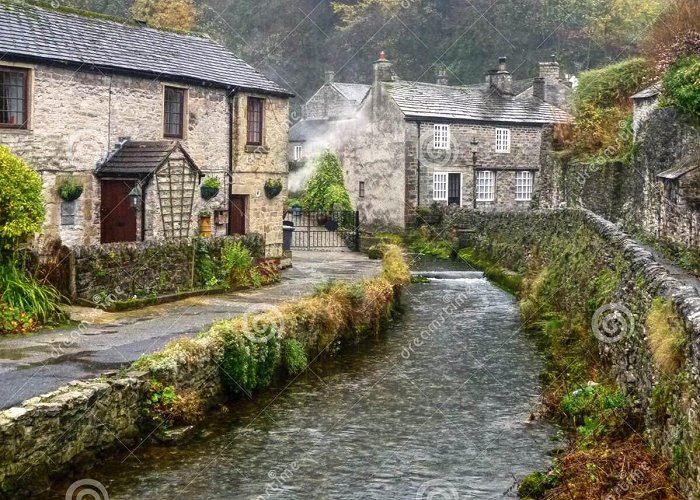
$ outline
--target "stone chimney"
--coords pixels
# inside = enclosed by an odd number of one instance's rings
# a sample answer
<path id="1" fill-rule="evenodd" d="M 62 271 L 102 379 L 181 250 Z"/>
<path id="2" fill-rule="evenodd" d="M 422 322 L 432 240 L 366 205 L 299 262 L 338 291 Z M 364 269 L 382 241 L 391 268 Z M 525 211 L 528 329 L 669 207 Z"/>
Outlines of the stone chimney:
<path id="1" fill-rule="evenodd" d="M 490 82 L 491 86 L 497 89 L 500 94 L 505 95 L 513 95 L 512 86 L 512 75 L 508 71 L 506 66 L 507 58 L 505 57 L 500 57 L 499 62 L 498 69 L 495 73 L 491 74 Z"/>
<path id="2" fill-rule="evenodd" d="M 543 101 L 546 101 L 546 79 L 543 77 L 535 77 L 533 83 L 533 96 L 538 98 Z"/>
<path id="3" fill-rule="evenodd" d="M 557 60 L 555 55 L 552 55 L 551 61 L 539 63 L 539 77 L 544 78 L 549 81 L 558 81 L 561 79 L 560 66 Z"/>
<path id="4" fill-rule="evenodd" d="M 393 80 L 392 63 L 386 59 L 385 51 L 381 51 L 379 58 L 374 64 L 374 79 L 375 83 L 385 82 L 389 82 Z"/>
<path id="5" fill-rule="evenodd" d="M 439 85 L 443 85 L 448 86 L 449 84 L 449 79 L 447 74 L 447 70 L 443 65 L 439 65 L 436 71 L 436 83 Z"/>
<path id="6" fill-rule="evenodd" d="M 332 71 L 328 70 L 330 71 L 325 71 L 325 84 L 334 83 L 335 73 L 336 72 Z"/>

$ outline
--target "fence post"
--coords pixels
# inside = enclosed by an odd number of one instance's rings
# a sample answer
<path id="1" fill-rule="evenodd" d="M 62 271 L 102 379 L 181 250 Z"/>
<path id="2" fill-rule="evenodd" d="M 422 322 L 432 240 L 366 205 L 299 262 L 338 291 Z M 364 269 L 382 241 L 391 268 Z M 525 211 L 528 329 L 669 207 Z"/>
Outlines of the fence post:
<path id="1" fill-rule="evenodd" d="M 361 247 L 360 244 L 360 224 L 359 211 L 355 211 L 355 251 L 359 252 Z"/>

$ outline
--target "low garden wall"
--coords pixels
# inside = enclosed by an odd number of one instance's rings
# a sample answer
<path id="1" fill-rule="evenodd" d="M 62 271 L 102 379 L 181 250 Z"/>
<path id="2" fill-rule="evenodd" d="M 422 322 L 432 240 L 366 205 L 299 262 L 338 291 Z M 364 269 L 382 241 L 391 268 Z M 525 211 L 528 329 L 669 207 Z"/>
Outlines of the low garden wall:
<path id="1" fill-rule="evenodd" d="M 136 362 L 128 372 L 82 382 L 75 382 L 52 393 L 26 401 L 21 406 L 0 412 L 0 495 L 25 496 L 46 490 L 51 478 L 65 476 L 81 466 L 94 464 L 96 459 L 112 450 L 138 443 L 150 436 L 161 436 L 169 430 L 176 432 L 199 419 L 208 406 L 229 397 L 250 397 L 255 391 L 267 387 L 274 378 L 294 375 L 304 370 L 310 359 L 335 353 L 339 344 L 356 342 L 367 336 L 377 334 L 392 313 L 402 287 L 410 283 L 410 272 L 399 247 L 389 247 L 384 253 L 383 272 L 377 277 L 353 283 L 331 282 L 321 287 L 314 295 L 257 315 L 245 316 L 219 322 L 196 338 L 175 340 L 158 353 L 145 356 Z"/>
<path id="2" fill-rule="evenodd" d="M 264 258 L 264 240 L 259 234 L 202 239 L 187 239 L 132 243 L 109 244 L 74 248 L 69 260 L 71 269 L 70 296 L 74 299 L 79 298 L 99 304 L 118 301 L 176 293 L 207 288 L 206 265 L 220 268 L 222 249 L 226 241 L 241 241 L 255 259 Z"/>
<path id="3" fill-rule="evenodd" d="M 587 356 L 595 356 L 632 403 L 648 446 L 662 455 L 672 466 L 672 475 L 688 497 L 700 497 L 700 420 L 697 413 L 700 403 L 700 295 L 696 289 L 673 276 L 646 250 L 612 224 L 591 212 L 571 209 L 518 213 L 482 213 L 461 209 L 448 211 L 442 230 L 462 230 L 462 257 L 489 267 L 496 276 L 509 269 L 525 277 L 520 293 L 524 325 L 542 328 L 543 335 L 557 339 L 559 351 L 550 354 L 570 362 L 561 368 L 572 383 L 585 384 L 590 372 L 583 369 Z"/>

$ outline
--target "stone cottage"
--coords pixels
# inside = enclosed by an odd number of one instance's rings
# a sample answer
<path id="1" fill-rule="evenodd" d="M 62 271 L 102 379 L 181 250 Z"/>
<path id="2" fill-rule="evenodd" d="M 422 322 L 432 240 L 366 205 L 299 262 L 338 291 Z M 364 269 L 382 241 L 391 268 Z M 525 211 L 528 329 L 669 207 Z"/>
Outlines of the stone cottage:
<path id="1" fill-rule="evenodd" d="M 265 195 L 264 184 L 269 180 L 287 181 L 288 103 L 291 94 L 206 36 L 157 30 L 138 23 L 119 22 L 17 3 L 0 4 L 0 140 L 41 173 L 48 213 L 39 244 L 58 239 L 69 246 L 116 242 L 191 237 L 198 234 L 199 214 L 212 215 L 214 235 L 254 232 L 264 235 L 269 256 L 281 254 L 281 224 L 285 192 L 270 200 Z M 57 191 L 68 177 L 83 186 L 83 194 L 76 201 L 62 201 Z M 221 187 L 213 198 L 204 199 L 199 184 L 208 177 L 219 179 Z"/>
<path id="2" fill-rule="evenodd" d="M 500 59 L 498 69 L 487 73 L 486 83 L 469 86 L 450 86 L 444 77 L 435 84 L 399 80 L 392 72 L 392 63 L 382 54 L 374 64 L 374 82 L 360 109 L 355 123 L 348 129 L 342 155 L 347 184 L 353 202 L 365 223 L 388 227 L 403 228 L 412 223 L 419 208 L 435 204 L 464 206 L 482 210 L 527 209 L 536 204 L 540 178 L 552 145 L 552 132 L 554 124 L 570 122 L 571 117 L 567 112 L 547 102 L 546 78 L 537 77 L 532 84 L 532 94 L 516 96 L 511 74 L 507 69 L 505 57 Z"/>

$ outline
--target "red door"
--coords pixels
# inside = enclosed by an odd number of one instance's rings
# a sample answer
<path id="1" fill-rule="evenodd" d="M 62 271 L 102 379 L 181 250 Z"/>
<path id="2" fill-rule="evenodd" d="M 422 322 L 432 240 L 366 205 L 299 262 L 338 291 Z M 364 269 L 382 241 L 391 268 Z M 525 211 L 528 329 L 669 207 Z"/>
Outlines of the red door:
<path id="1" fill-rule="evenodd" d="M 229 229 L 229 233 L 233 235 L 236 234 L 242 235 L 246 234 L 246 216 L 247 196 L 237 195 L 231 195 L 230 204 Z"/>
<path id="2" fill-rule="evenodd" d="M 137 241 L 137 210 L 131 206 L 129 194 L 137 182 L 133 180 L 102 180 L 101 185 L 101 242 L 105 243 Z"/>

